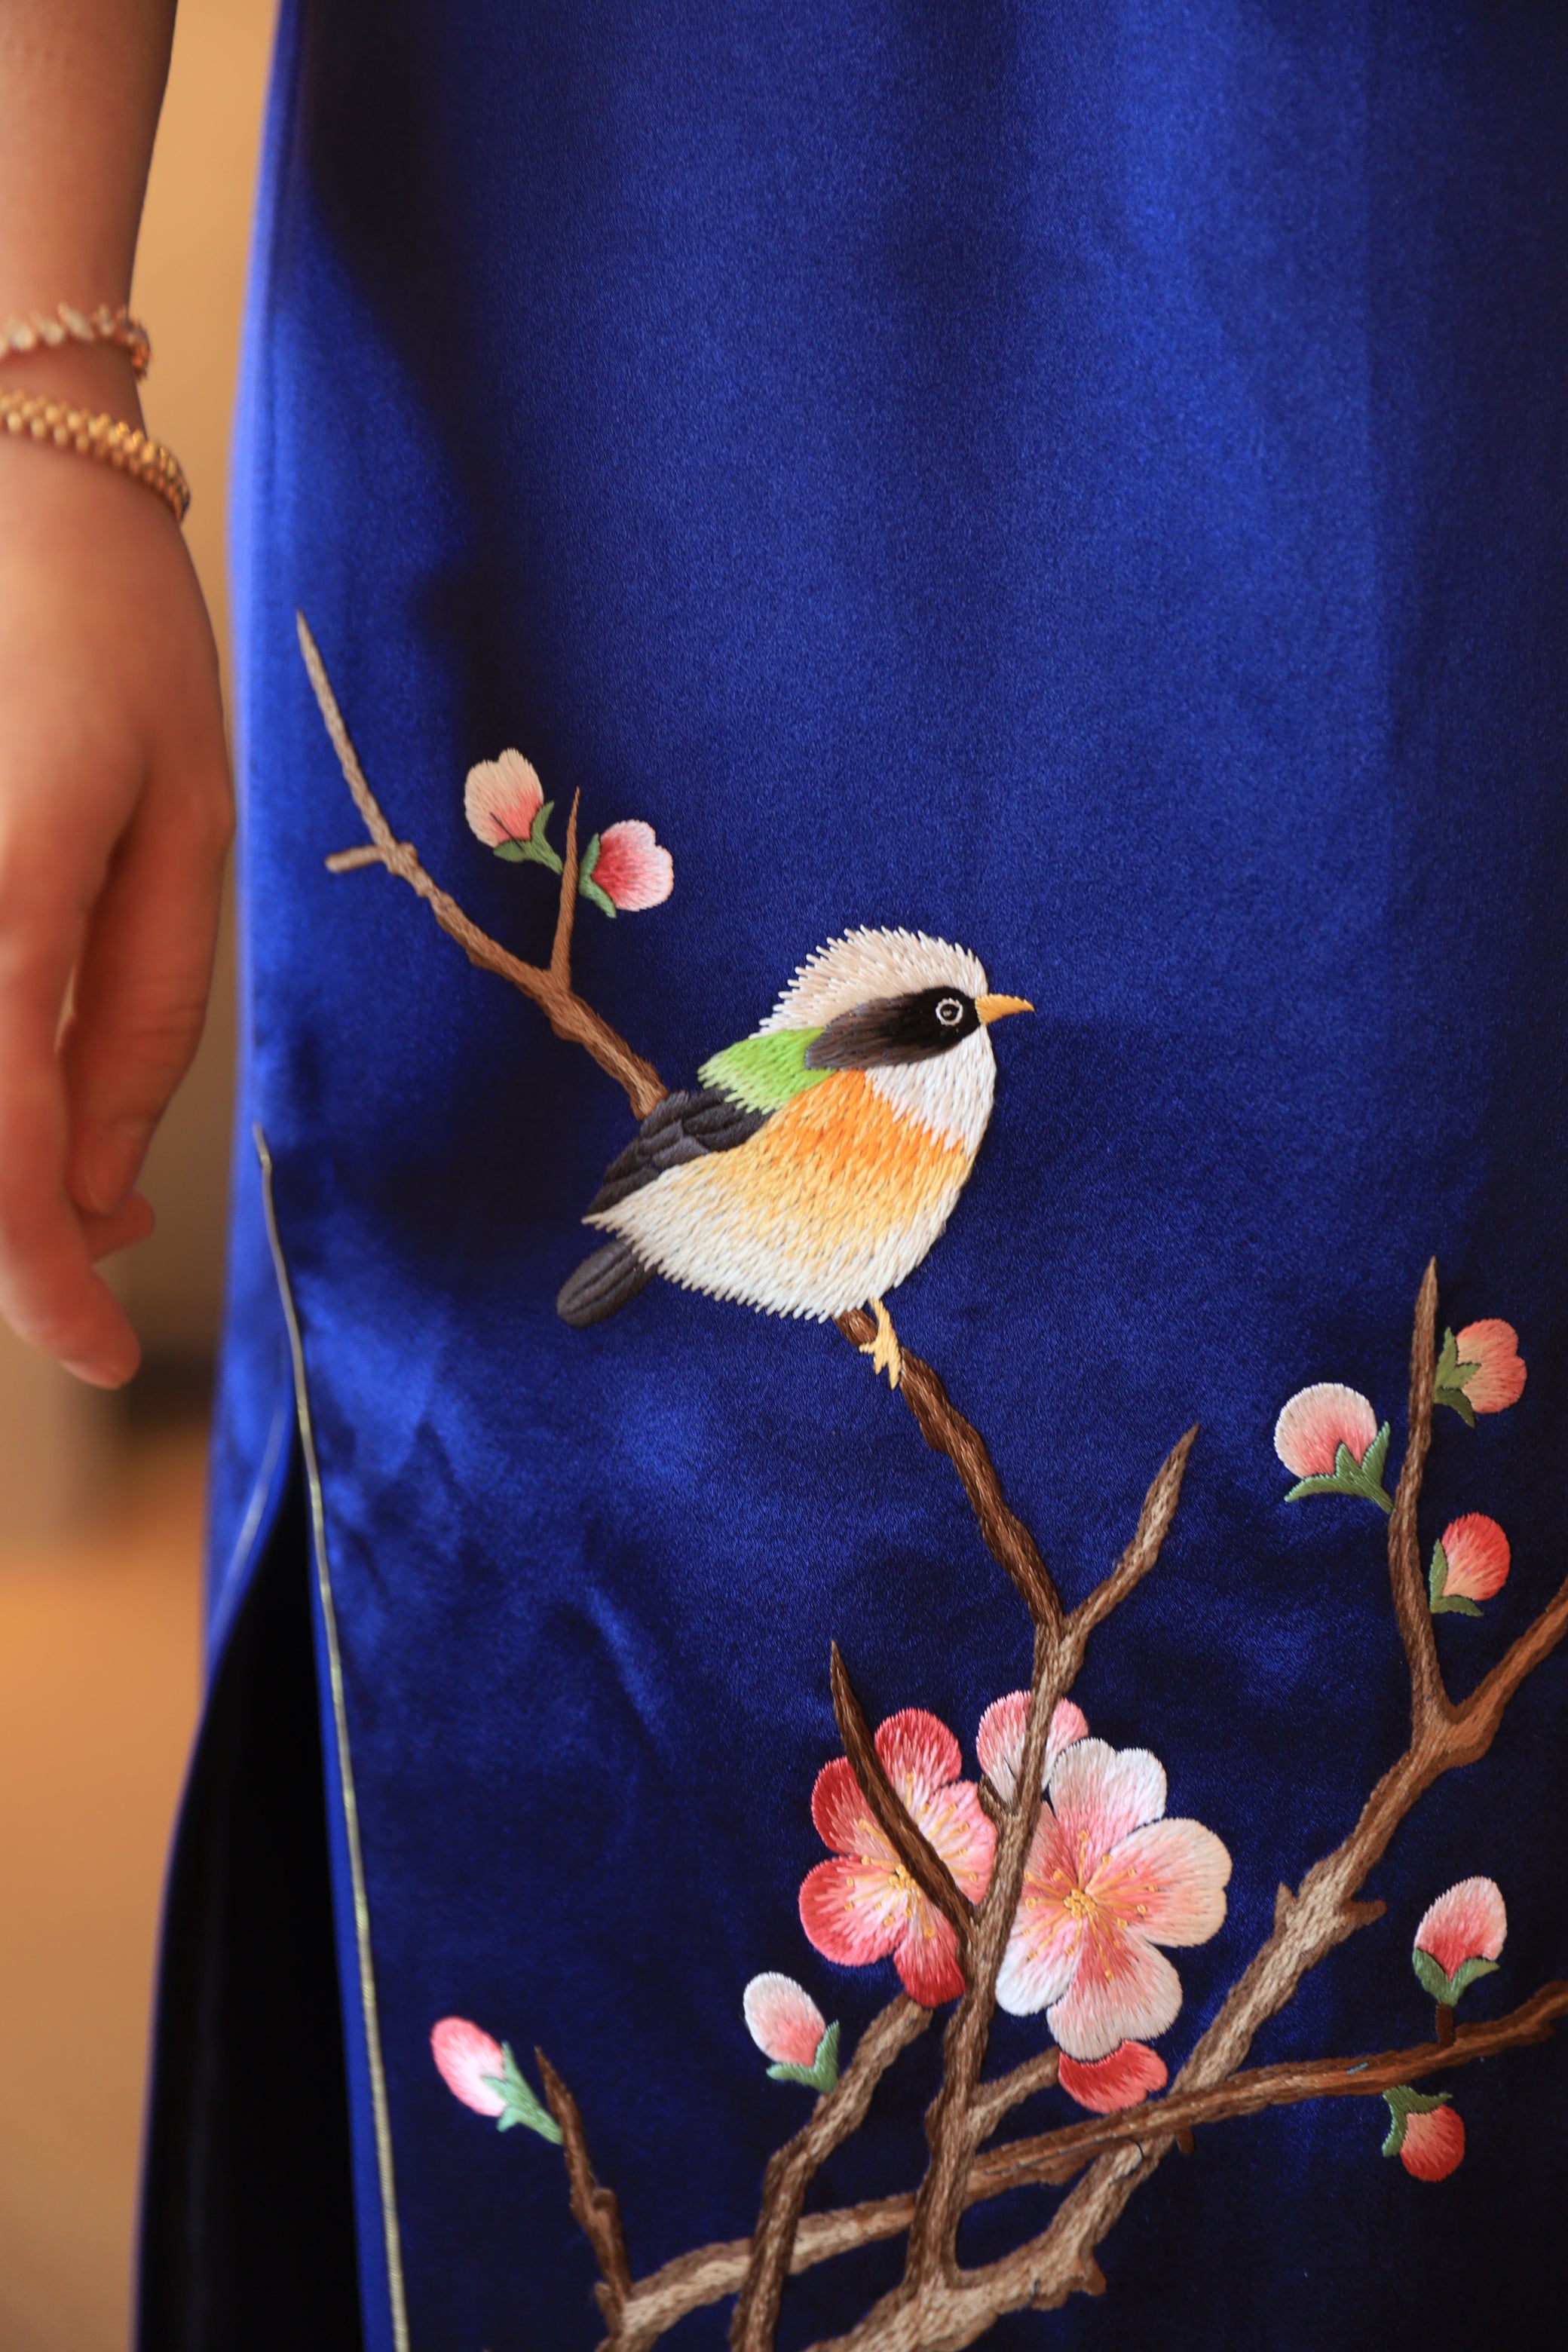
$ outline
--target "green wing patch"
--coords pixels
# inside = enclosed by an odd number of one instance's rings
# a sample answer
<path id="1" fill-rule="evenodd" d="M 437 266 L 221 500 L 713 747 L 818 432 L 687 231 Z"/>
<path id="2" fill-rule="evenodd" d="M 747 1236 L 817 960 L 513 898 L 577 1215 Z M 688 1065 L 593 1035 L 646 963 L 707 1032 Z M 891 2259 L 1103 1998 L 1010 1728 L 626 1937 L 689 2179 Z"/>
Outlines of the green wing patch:
<path id="1" fill-rule="evenodd" d="M 793 1099 L 833 1073 L 807 1068 L 804 1059 L 808 1047 L 822 1033 L 819 1027 L 772 1031 L 752 1035 L 711 1056 L 698 1071 L 701 1085 L 719 1088 L 745 1109 L 771 1115 Z"/>

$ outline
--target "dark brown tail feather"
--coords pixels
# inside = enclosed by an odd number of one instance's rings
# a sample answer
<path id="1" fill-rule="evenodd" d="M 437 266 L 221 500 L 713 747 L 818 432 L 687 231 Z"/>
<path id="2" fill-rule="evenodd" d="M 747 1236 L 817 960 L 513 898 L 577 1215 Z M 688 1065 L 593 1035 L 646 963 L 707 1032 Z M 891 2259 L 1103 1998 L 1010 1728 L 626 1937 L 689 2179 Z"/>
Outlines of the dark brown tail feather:
<path id="1" fill-rule="evenodd" d="M 573 1328 L 584 1328 L 607 1318 L 631 1299 L 651 1278 L 652 1270 L 644 1265 L 625 1242 L 616 1238 L 589 1255 L 563 1286 L 556 1299 L 557 1313 Z"/>

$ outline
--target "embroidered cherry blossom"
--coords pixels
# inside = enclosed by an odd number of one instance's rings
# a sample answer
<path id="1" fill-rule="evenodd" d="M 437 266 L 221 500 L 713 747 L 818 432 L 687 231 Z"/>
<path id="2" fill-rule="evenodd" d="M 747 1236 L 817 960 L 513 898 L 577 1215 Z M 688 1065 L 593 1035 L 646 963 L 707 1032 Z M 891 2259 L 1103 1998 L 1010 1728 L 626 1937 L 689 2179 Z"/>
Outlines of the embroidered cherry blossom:
<path id="1" fill-rule="evenodd" d="M 825 1766 L 813 1788 L 812 1818 L 834 1858 L 815 1866 L 802 1885 L 798 1905 L 805 1931 L 817 1951 L 843 1965 L 865 1966 L 891 1955 L 907 1992 L 927 2008 L 958 1997 L 963 1988 L 953 1930 L 910 1878 L 874 1819 L 847 1758 L 837 1758 Z M 957 1739 L 939 1719 L 922 1709 L 906 1709 L 885 1720 L 875 1735 L 876 1750 L 903 1803 L 970 1900 L 978 1901 L 989 1882 L 995 1835 L 980 1805 L 976 1784 L 958 1779 L 962 1759 Z"/>
<path id="2" fill-rule="evenodd" d="M 1140 2105 L 1152 2092 L 1163 2088 L 1168 2079 L 1167 2068 L 1157 2053 L 1142 2042 L 1123 2041 L 1107 2056 L 1093 2062 L 1082 2062 L 1063 2054 L 1058 2064 L 1058 2083 L 1077 2103 L 1094 2113 L 1108 2114 Z"/>
<path id="3" fill-rule="evenodd" d="M 1411 1961 L 1418 1979 L 1434 2000 L 1449 2009 L 1477 1978 L 1495 1971 L 1507 1935 L 1506 1910 L 1500 1888 L 1489 1877 L 1474 1876 L 1452 1885 L 1429 1906 L 1415 1930 Z"/>
<path id="4" fill-rule="evenodd" d="M 1479 1616 L 1479 1603 L 1494 1596 L 1507 1580 L 1511 1555 L 1507 1536 L 1500 1524 L 1485 1514 L 1471 1513 L 1449 1522 L 1435 1548 L 1429 1576 L 1430 1607 L 1434 1614 L 1453 1612 Z"/>
<path id="5" fill-rule="evenodd" d="M 1275 1424 L 1275 1452 L 1298 1480 L 1284 1499 L 1294 1501 L 1309 1495 L 1331 1492 L 1357 1495 L 1391 1512 L 1394 1506 L 1382 1483 L 1389 1440 L 1388 1424 L 1379 1426 L 1371 1402 L 1358 1391 L 1338 1383 L 1317 1383 L 1295 1393 L 1283 1407 Z"/>
<path id="6" fill-rule="evenodd" d="M 981 1769 L 1004 1802 L 1011 1801 L 1021 1759 L 1030 1697 L 1028 1691 L 1016 1691 L 994 1701 L 983 1713 L 976 1733 L 976 1748 Z M 1069 1745 L 1088 1735 L 1088 1721 L 1074 1702 L 1065 1699 L 1058 1702 L 1051 1717 L 1042 1779 L 1047 1781 L 1058 1756 Z"/>
<path id="7" fill-rule="evenodd" d="M 468 771 L 465 787 L 465 813 L 471 830 L 483 844 L 515 859 L 539 853 L 541 844 L 532 837 L 542 814 L 549 819 L 542 784 L 534 766 L 515 750 L 508 749 L 493 761 L 479 762 Z"/>
<path id="8" fill-rule="evenodd" d="M 1528 1367 L 1519 1354 L 1515 1328 L 1501 1318 L 1484 1318 L 1463 1328 L 1458 1334 L 1447 1332 L 1435 1371 L 1434 1402 L 1447 1404 L 1473 1427 L 1476 1414 L 1504 1411 L 1517 1402 L 1525 1385 Z"/>
<path id="9" fill-rule="evenodd" d="M 1433 2183 L 1449 2176 L 1463 2160 L 1466 2142 L 1465 2126 L 1446 2092 L 1433 2096 L 1417 2093 L 1408 2086 L 1399 2086 L 1383 2095 L 1390 2108 L 1391 2126 L 1381 2151 L 1386 2158 L 1397 2154 L 1409 2173 L 1420 2179 Z"/>
<path id="10" fill-rule="evenodd" d="M 558 2145 L 562 2139 L 561 2128 L 520 2072 L 510 2045 L 499 2042 L 471 2021 L 454 2016 L 440 2020 L 431 2032 L 432 2053 L 438 2071 L 455 2096 L 478 2114 L 495 2118 L 501 2132 L 521 2124 Z"/>
<path id="11" fill-rule="evenodd" d="M 1225 1919 L 1230 1857 L 1220 1839 L 1195 1821 L 1165 1820 L 1166 1778 L 1159 1760 L 1143 1749 L 1116 1750 L 1098 1738 L 1084 1738 L 1065 1748 L 1053 1768 L 997 1986 L 999 2004 L 1016 2015 L 1045 2010 L 1058 2047 L 1072 2060 L 1095 2061 L 1110 2056 L 1121 2042 L 1157 2036 L 1173 2022 L 1183 2000 L 1179 1978 L 1157 1946 L 1192 1946 L 1209 1940 Z"/>
<path id="12" fill-rule="evenodd" d="M 669 852 L 658 843 L 652 826 L 640 819 L 616 823 L 593 837 L 584 851 L 579 869 L 579 890 L 612 918 L 618 911 L 640 911 L 655 907 L 669 898 L 673 886 L 673 862 Z"/>
<path id="13" fill-rule="evenodd" d="M 441 2019 L 431 2032 L 432 2053 L 440 2074 L 452 2094 L 478 2114 L 500 2116 L 507 2104 L 504 2089 L 505 2059 L 500 2043 L 471 2021 L 457 2017 Z"/>
<path id="14" fill-rule="evenodd" d="M 828 2026 L 816 2002 L 797 1981 L 782 1973 L 765 1972 L 750 1979 L 742 1999 L 745 2022 L 753 2041 L 773 2063 L 768 2071 L 774 2078 L 800 2081 L 826 2091 L 837 2079 L 837 2025 Z"/>

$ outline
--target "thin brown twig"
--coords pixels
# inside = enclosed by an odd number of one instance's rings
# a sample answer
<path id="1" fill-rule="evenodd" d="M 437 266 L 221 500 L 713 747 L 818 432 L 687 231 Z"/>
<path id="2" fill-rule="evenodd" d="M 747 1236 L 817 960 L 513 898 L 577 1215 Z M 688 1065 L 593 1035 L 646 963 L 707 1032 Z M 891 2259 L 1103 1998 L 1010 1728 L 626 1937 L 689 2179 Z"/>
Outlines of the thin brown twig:
<path id="1" fill-rule="evenodd" d="M 767 2167 L 758 2223 L 752 2236 L 730 2332 L 731 2352 L 767 2352 L 773 2340 L 783 2290 L 809 2183 L 829 2154 L 862 2125 L 878 2083 L 900 2053 L 930 2027 L 933 2014 L 900 1993 L 861 2033 L 853 2059 L 833 2091 L 822 2098 L 803 2129 L 773 2155 Z"/>
<path id="2" fill-rule="evenodd" d="M 321 715 L 351 793 L 374 846 L 337 852 L 324 862 L 338 875 L 377 862 L 409 885 L 429 907 L 437 924 L 462 947 L 471 962 L 508 981 L 543 1011 L 557 1036 L 580 1045 L 625 1089 L 636 1116 L 645 1118 L 668 1092 L 658 1072 L 571 986 L 570 961 L 578 870 L 575 843 L 575 801 L 568 829 L 568 858 L 563 863 L 551 966 L 538 967 L 517 958 L 473 922 L 456 900 L 429 877 L 413 843 L 398 842 L 367 782 L 312 635 L 301 614 L 296 615 L 300 646 Z"/>
<path id="3" fill-rule="evenodd" d="M 616 2192 L 597 2182 L 575 2098 L 542 2051 L 535 2049 L 535 2056 L 550 2110 L 561 2130 L 573 2215 L 589 2240 L 603 2276 L 595 2294 L 612 2336 L 619 2326 L 622 2312 L 633 2285 Z"/>
<path id="4" fill-rule="evenodd" d="M 1426 1584 L 1421 1570 L 1417 1508 L 1432 1429 L 1436 1288 L 1436 1260 L 1428 1262 L 1418 1295 L 1413 1326 L 1406 1446 L 1387 1532 L 1391 1590 L 1408 1667 L 1411 1688 L 1413 1745 L 1429 1725 L 1439 1723 L 1453 1715 L 1439 1664 Z"/>
<path id="5" fill-rule="evenodd" d="M 906 1808 L 877 1751 L 873 1734 L 853 1687 L 837 1643 L 832 1643 L 830 1656 L 831 1694 L 836 1718 L 852 1770 L 878 1823 L 914 1882 L 952 1928 L 957 1940 L 959 1966 L 963 1969 L 974 1911 L 944 1863 Z"/>
<path id="6" fill-rule="evenodd" d="M 947 1455 L 959 1474 L 988 1549 L 1016 1584 L 1034 1621 L 1060 1633 L 1063 1620 L 1060 1599 L 1032 1533 L 1007 1503 L 986 1444 L 977 1429 L 952 1404 L 940 1376 L 921 1358 L 904 1350 L 900 1391 L 929 1446 Z M 877 1331 L 874 1318 L 864 1308 L 854 1308 L 836 1318 L 838 1328 L 858 1349 L 870 1344 Z"/>

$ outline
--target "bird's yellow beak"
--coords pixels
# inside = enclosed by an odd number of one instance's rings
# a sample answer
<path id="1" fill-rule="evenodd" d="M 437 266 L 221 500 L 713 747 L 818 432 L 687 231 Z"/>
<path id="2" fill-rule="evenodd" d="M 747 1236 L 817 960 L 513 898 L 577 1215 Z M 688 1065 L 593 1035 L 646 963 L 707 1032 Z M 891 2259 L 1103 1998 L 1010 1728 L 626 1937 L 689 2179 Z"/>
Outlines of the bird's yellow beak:
<path id="1" fill-rule="evenodd" d="M 1036 1009 L 1031 1003 L 1019 997 L 990 992 L 982 994 L 974 1000 L 976 1013 L 981 1023 L 987 1025 L 1007 1015 L 1019 1013 L 1031 1013 Z"/>

